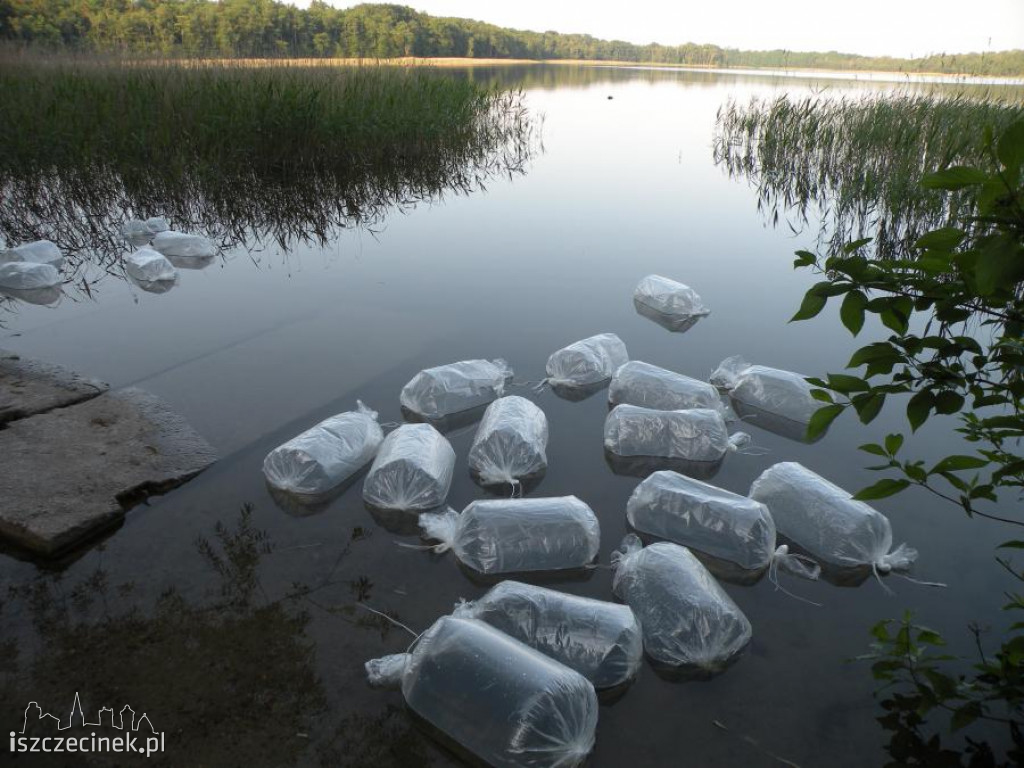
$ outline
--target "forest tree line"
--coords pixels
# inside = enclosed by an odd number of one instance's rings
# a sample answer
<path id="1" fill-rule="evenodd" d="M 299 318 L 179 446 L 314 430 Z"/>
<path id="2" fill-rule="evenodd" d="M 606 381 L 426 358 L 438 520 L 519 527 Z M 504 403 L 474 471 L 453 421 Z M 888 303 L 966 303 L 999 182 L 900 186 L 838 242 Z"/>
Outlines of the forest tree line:
<path id="1" fill-rule="evenodd" d="M 587 35 L 512 30 L 474 20 L 434 17 L 400 5 L 366 4 L 342 10 L 316 0 L 306 9 L 270 0 L 0 0 L 0 39 L 35 46 L 95 52 L 169 56 L 284 57 L 443 57 L 610 60 L 713 67 L 801 67 L 1005 75 L 1024 75 L 1024 51 L 932 55 L 911 59 L 860 56 L 835 52 L 745 51 L 691 43 L 676 46 L 603 40 Z"/>

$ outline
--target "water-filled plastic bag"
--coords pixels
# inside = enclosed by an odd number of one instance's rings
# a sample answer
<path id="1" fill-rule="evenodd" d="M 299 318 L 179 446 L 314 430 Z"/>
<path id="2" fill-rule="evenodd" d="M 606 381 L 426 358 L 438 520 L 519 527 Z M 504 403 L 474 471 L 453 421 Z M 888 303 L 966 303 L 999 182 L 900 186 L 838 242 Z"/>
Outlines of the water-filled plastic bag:
<path id="1" fill-rule="evenodd" d="M 16 290 L 29 290 L 53 287 L 61 283 L 59 271 L 53 265 L 31 262 L 10 262 L 5 264 L 0 264 L 0 288 Z"/>
<path id="2" fill-rule="evenodd" d="M 743 613 L 705 567 L 687 548 L 668 542 L 659 542 L 644 548 L 638 536 L 629 534 L 611 560 L 615 569 L 613 592 L 632 608 L 642 625 L 645 651 L 653 660 L 670 667 L 694 667 L 709 671 L 718 671 L 728 664 L 750 641 L 752 634 L 751 625 Z"/>
<path id="3" fill-rule="evenodd" d="M 710 384 L 645 362 L 633 360 L 621 365 L 614 374 L 609 388 L 608 399 L 612 405 L 626 404 L 661 410 L 679 410 L 699 408 L 723 411 L 724 406 L 716 388 Z"/>
<path id="4" fill-rule="evenodd" d="M 570 768 L 580 765 L 594 746 L 599 704 L 592 684 L 577 672 L 484 623 L 444 616 L 421 635 L 409 652 L 384 657 L 366 662 L 367 679 L 374 686 L 399 686 L 410 709 L 455 742 L 495 768 Z"/>
<path id="5" fill-rule="evenodd" d="M 802 375 L 788 371 L 747 363 L 742 357 L 734 356 L 723 361 L 709 379 L 712 384 L 728 392 L 730 397 L 742 404 L 800 424 L 808 424 L 813 414 L 823 405 L 811 396 L 812 387 Z M 756 418 L 752 418 L 752 423 L 757 423 Z"/>
<path id="6" fill-rule="evenodd" d="M 213 241 L 204 236 L 179 232 L 171 230 L 164 230 L 156 233 L 152 240 L 152 248 L 168 257 L 196 258 L 211 259 L 219 253 L 219 248 Z"/>
<path id="7" fill-rule="evenodd" d="M 518 483 L 520 479 L 540 472 L 547 467 L 546 448 L 548 437 L 548 423 L 544 412 L 532 402 L 519 396 L 506 396 L 496 400 L 487 407 L 470 448 L 468 460 L 469 466 L 485 484 Z"/>
<path id="8" fill-rule="evenodd" d="M 126 271 L 129 275 L 139 281 L 146 282 L 162 282 L 175 280 L 178 275 L 177 270 L 164 255 L 151 248 L 144 247 L 123 256 L 123 260 Z"/>
<path id="9" fill-rule="evenodd" d="M 620 366 L 628 361 L 628 354 L 625 345 L 619 337 L 613 333 L 603 333 L 576 342 L 553 353 L 546 363 L 547 382 L 553 386 L 570 387 L 584 387 L 608 380 Z"/>
<path id="10" fill-rule="evenodd" d="M 48 240 L 40 240 L 27 243 L 5 250 L 0 245 L 0 263 L 11 262 L 22 262 L 44 264 L 48 264 L 59 270 L 63 264 L 64 258 L 59 246 Z"/>
<path id="11" fill-rule="evenodd" d="M 867 504 L 853 499 L 851 494 L 796 462 L 782 462 L 774 465 L 763 472 L 751 485 L 750 497 L 768 507 L 780 533 L 797 544 L 812 556 L 828 564 L 842 568 L 870 566 L 880 572 L 909 569 L 917 557 L 917 551 L 901 543 L 894 551 L 891 527 L 888 518 Z"/>
<path id="12" fill-rule="evenodd" d="M 487 404 L 502 396 L 514 372 L 505 360 L 497 359 L 492 361 L 484 360 L 469 360 L 422 370 L 402 388 L 400 397 L 401 405 L 415 414 L 428 419 L 438 419 Z"/>
<path id="13" fill-rule="evenodd" d="M 452 550 L 460 562 L 480 574 L 497 574 L 582 568 L 591 563 L 597 555 L 600 543 L 600 528 L 597 518 L 589 506 L 574 496 L 561 497 L 478 500 L 471 503 L 460 514 L 450 509 L 441 513 L 420 515 L 420 528 L 424 537 L 442 542 L 433 549 L 438 552 Z"/>
<path id="14" fill-rule="evenodd" d="M 618 405 L 607 415 L 604 431 L 604 444 L 607 451 L 622 457 L 639 456 L 658 457 L 696 462 L 718 462 L 727 452 L 736 450 L 749 441 L 749 436 L 741 432 L 730 436 L 721 413 L 712 409 L 659 410 L 630 405 Z"/>
<path id="15" fill-rule="evenodd" d="M 691 327 L 697 320 L 710 314 L 710 310 L 704 305 L 699 295 L 691 288 L 677 281 L 657 275 L 649 275 L 641 280 L 634 291 L 634 303 L 643 315 L 643 308 L 655 314 L 653 318 L 669 330 L 684 331 Z"/>
<path id="16" fill-rule="evenodd" d="M 638 620 L 629 607 L 621 604 L 572 595 L 538 586 L 507 580 L 498 584 L 477 600 L 457 604 L 453 616 L 480 620 L 577 671 L 589 680 L 598 689 L 608 689 L 627 683 L 636 675 L 642 660 L 642 634 Z"/>
<path id="17" fill-rule="evenodd" d="M 375 506 L 387 509 L 414 510 L 432 509 L 444 503 L 450 487 L 455 465 L 455 453 L 448 440 L 429 424 L 406 424 L 387 435 L 382 442 L 364 484 L 363 495 L 365 501 Z"/>
<path id="18" fill-rule="evenodd" d="M 383 433 L 377 421 L 377 413 L 364 405 L 361 401 L 357 401 L 357 410 L 338 414 L 323 421 L 271 451 L 264 461 L 263 470 L 268 482 L 276 488 L 299 495 L 318 495 L 330 492 L 365 466 L 373 459 L 383 439 Z"/>

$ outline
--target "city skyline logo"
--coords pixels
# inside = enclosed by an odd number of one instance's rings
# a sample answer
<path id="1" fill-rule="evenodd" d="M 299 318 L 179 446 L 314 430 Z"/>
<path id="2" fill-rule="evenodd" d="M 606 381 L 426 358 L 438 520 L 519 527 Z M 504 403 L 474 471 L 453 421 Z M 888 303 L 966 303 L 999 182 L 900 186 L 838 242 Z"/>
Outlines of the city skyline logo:
<path id="1" fill-rule="evenodd" d="M 80 753 L 97 752 L 133 753 L 149 755 L 164 751 L 165 733 L 157 731 L 147 713 L 138 714 L 127 702 L 118 710 L 109 706 L 100 706 L 94 722 L 87 721 L 81 701 L 80 693 L 76 691 L 69 713 L 65 719 L 44 710 L 37 701 L 30 701 L 24 710 L 20 732 L 10 731 L 10 749 L 12 753 L 33 752 L 57 753 L 72 752 Z M 95 730 L 77 736 L 65 735 L 77 728 L 101 730 L 114 735 L 97 734 Z M 45 733 L 59 735 L 41 735 Z"/>

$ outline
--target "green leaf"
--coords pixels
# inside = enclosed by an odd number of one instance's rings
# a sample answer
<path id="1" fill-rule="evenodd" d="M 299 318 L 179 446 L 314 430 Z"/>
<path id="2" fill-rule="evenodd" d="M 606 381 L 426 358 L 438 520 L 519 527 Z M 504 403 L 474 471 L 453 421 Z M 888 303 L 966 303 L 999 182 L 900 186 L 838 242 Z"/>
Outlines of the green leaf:
<path id="1" fill-rule="evenodd" d="M 1000 161 L 1007 169 L 1018 170 L 1024 160 L 1024 121 L 1017 121 L 1004 130 L 997 143 L 996 154 Z"/>
<path id="2" fill-rule="evenodd" d="M 826 391 L 822 389 L 812 389 L 810 392 L 812 398 L 818 401 L 826 403 L 833 403 L 834 401 L 831 395 Z"/>
<path id="3" fill-rule="evenodd" d="M 925 233 L 914 243 L 914 247 L 920 249 L 934 249 L 947 251 L 956 248 L 963 240 L 966 236 L 966 232 L 960 229 L 952 227 L 944 227 Z"/>
<path id="4" fill-rule="evenodd" d="M 959 412 L 964 404 L 964 397 L 956 393 L 948 390 L 944 390 L 935 396 L 934 406 L 936 413 L 943 414 L 951 414 Z"/>
<path id="5" fill-rule="evenodd" d="M 943 646 L 946 644 L 944 638 L 937 632 L 926 627 L 918 627 L 917 643 L 921 643 L 938 646 Z"/>
<path id="6" fill-rule="evenodd" d="M 853 496 L 853 499 L 864 501 L 885 498 L 901 491 L 909 486 L 910 482 L 904 479 L 894 479 L 888 478 L 882 480 L 867 488 L 863 489 Z"/>
<path id="7" fill-rule="evenodd" d="M 859 446 L 859 450 L 875 455 L 886 457 L 889 455 L 884 447 L 877 444 L 866 444 Z"/>
<path id="8" fill-rule="evenodd" d="M 865 424 L 869 423 L 876 418 L 883 406 L 885 401 L 885 395 L 880 393 L 875 392 L 867 395 L 860 395 L 852 401 L 861 422 Z"/>
<path id="9" fill-rule="evenodd" d="M 974 274 L 979 293 L 986 296 L 996 293 L 999 289 L 1016 282 L 1021 274 L 1022 262 L 1020 245 L 1012 234 L 1007 234 L 992 238 L 981 250 L 975 267 Z"/>
<path id="10" fill-rule="evenodd" d="M 1020 549 L 1024 549 L 1024 541 L 1016 540 L 1011 540 L 998 545 L 998 548 Z"/>
<path id="11" fill-rule="evenodd" d="M 924 390 L 914 395 L 907 404 L 907 418 L 913 430 L 916 431 L 927 419 L 934 402 L 934 398 L 930 391 Z"/>
<path id="12" fill-rule="evenodd" d="M 816 261 L 816 256 L 815 254 L 805 250 L 799 250 L 794 253 L 798 258 L 794 260 L 794 268 L 799 268 L 813 265 Z"/>
<path id="13" fill-rule="evenodd" d="M 976 720 L 982 714 L 981 705 L 977 702 L 969 702 L 955 711 L 951 717 L 950 726 L 953 731 L 960 730 Z"/>
<path id="14" fill-rule="evenodd" d="M 823 309 L 827 302 L 827 298 L 808 292 L 805 296 L 799 310 L 790 320 L 791 322 L 813 318 Z"/>
<path id="15" fill-rule="evenodd" d="M 863 392 L 870 389 L 869 384 L 864 380 L 858 377 L 842 374 L 828 374 L 828 385 L 832 390 L 843 393 L 856 392 Z"/>
<path id="16" fill-rule="evenodd" d="M 988 175 L 979 169 L 966 166 L 954 166 L 925 175 L 921 181 L 921 186 L 926 189 L 957 190 L 970 186 L 982 184 L 988 180 Z"/>
<path id="17" fill-rule="evenodd" d="M 840 309 L 840 316 L 843 323 L 855 337 L 863 327 L 865 309 L 868 301 L 865 295 L 859 290 L 853 290 L 845 296 Z"/>
<path id="18" fill-rule="evenodd" d="M 891 455 L 896 455 L 904 442 L 904 437 L 902 434 L 894 433 L 886 436 L 884 443 L 886 451 Z"/>
<path id="19" fill-rule="evenodd" d="M 807 440 L 813 440 L 824 434 L 832 422 L 845 410 L 845 406 L 837 404 L 823 407 L 817 410 L 812 416 L 808 425 L 807 432 Z"/>
<path id="20" fill-rule="evenodd" d="M 848 243 L 843 246 L 843 253 L 850 254 L 858 250 L 858 249 L 871 242 L 873 238 L 869 237 L 865 237 Z"/>
<path id="21" fill-rule="evenodd" d="M 951 471 L 956 471 L 970 469 L 978 469 L 988 465 L 988 460 L 976 456 L 960 455 L 952 455 L 944 458 L 934 465 L 928 474 L 933 474 Z"/>

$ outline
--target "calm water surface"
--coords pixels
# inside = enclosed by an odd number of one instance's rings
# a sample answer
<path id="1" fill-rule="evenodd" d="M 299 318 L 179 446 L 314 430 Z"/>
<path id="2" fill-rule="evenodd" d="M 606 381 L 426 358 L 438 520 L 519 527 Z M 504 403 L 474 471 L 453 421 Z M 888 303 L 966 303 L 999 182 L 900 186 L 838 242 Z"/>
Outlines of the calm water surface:
<path id="1" fill-rule="evenodd" d="M 363 661 L 405 649 L 410 638 L 350 606 L 359 597 L 420 632 L 461 598 L 474 599 L 487 589 L 468 578 L 451 558 L 395 546 L 418 541 L 400 520 L 374 518 L 362 505 L 359 483 L 324 509 L 302 516 L 277 504 L 265 487 L 260 466 L 267 451 L 321 419 L 365 401 L 387 421 L 400 421 L 398 391 L 419 369 L 463 359 L 504 357 L 522 381 L 540 379 L 549 353 L 582 337 L 613 330 L 636 358 L 704 379 L 727 355 L 810 374 L 841 370 L 855 344 L 830 307 L 817 322 L 787 324 L 814 276 L 791 270 L 792 251 L 813 244 L 814 229 L 797 236 L 761 221 L 753 191 L 713 166 L 711 147 L 716 108 L 727 99 L 824 89 L 837 95 L 888 85 L 638 71 L 534 69 L 524 74 L 529 108 L 543 117 L 543 147 L 525 175 L 492 179 L 484 190 L 391 214 L 375 231 L 339 230 L 325 247 L 235 249 L 204 271 L 182 271 L 178 287 L 157 296 L 115 279 L 102 281 L 92 299 L 75 295 L 50 308 L 19 304 L 0 330 L 0 346 L 67 366 L 122 387 L 135 384 L 163 397 L 221 451 L 222 461 L 188 485 L 131 511 L 119 531 L 63 562 L 41 566 L 12 553 L 0 555 L 3 638 L 19 650 L 5 656 L 4 722 L 19 717 L 26 698 L 52 697 L 55 709 L 80 690 L 87 707 L 112 691 L 169 731 L 166 764 L 447 766 L 461 761 L 425 734 L 401 707 L 400 694 L 367 689 Z M 804 767 L 881 765 L 887 741 L 868 668 L 849 659 L 866 651 L 869 625 L 909 609 L 969 651 L 968 621 L 997 624 L 1005 581 L 992 561 L 992 546 L 1007 536 L 923 494 L 909 492 L 877 504 L 892 520 L 895 538 L 919 549 L 918 576 L 950 583 L 944 591 L 890 578 L 891 598 L 872 580 L 851 588 L 789 580 L 784 583 L 823 608 L 790 599 L 767 583 L 725 587 L 753 623 L 753 644 L 739 663 L 712 681 L 664 681 L 647 665 L 622 699 L 602 705 L 593 766 L 776 766 L 775 754 Z M 550 421 L 549 470 L 533 496 L 575 494 L 594 507 L 602 525 L 601 564 L 626 534 L 624 508 L 638 478 L 613 474 L 601 448 L 606 393 L 576 403 L 521 389 L 544 409 Z M 764 455 L 731 455 L 712 482 L 742 494 L 769 464 L 794 459 L 852 490 L 877 480 L 857 446 L 904 427 L 894 408 L 866 428 L 845 417 L 811 447 L 749 426 Z M 636 281 L 654 271 L 698 289 L 713 313 L 685 334 L 673 334 L 635 313 L 630 296 Z M 238 532 L 242 505 L 251 505 L 251 527 L 265 531 L 274 551 L 259 557 L 258 584 L 250 579 L 254 557 L 235 537 L 234 558 L 213 560 L 198 538 L 217 544 L 216 525 Z M 449 502 L 457 509 L 484 495 L 467 474 L 472 428 L 449 435 L 459 458 Z M 934 420 L 908 446 L 925 460 L 955 451 L 954 421 Z M 569 592 L 611 600 L 611 571 L 597 568 L 587 578 L 547 583 Z M 196 606 L 221 602 L 224 583 L 250 596 L 249 608 L 211 613 Z M 285 611 L 264 607 L 301 584 L 320 588 Z M 515 79 L 522 72 L 475 70 L 476 78 Z"/>

